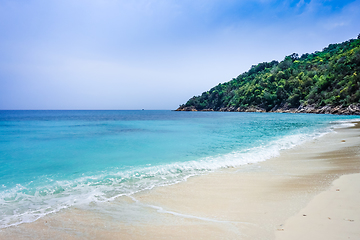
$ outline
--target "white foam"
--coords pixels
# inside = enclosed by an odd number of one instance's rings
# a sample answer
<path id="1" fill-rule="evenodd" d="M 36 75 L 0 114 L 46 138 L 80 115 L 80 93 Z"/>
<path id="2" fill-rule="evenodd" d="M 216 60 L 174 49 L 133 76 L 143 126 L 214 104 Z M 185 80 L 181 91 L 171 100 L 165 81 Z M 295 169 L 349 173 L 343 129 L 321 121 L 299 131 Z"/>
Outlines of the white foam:
<path id="1" fill-rule="evenodd" d="M 227 154 L 203 158 L 196 161 L 178 162 L 156 166 L 149 165 L 139 168 L 127 169 L 129 170 L 118 169 L 91 176 L 86 176 L 70 181 L 49 181 L 48 185 L 39 187 L 31 191 L 24 186 L 20 185 L 0 192 L 1 217 L 0 222 L 0 228 L 16 225 L 21 223 L 32 222 L 50 213 L 53 213 L 65 208 L 78 205 L 88 204 L 92 202 L 99 202 L 112 201 L 119 196 L 130 195 L 140 191 L 151 189 L 158 186 L 162 186 L 179 183 L 192 176 L 208 173 L 222 168 L 235 167 L 251 163 L 255 163 L 268 160 L 279 155 L 281 150 L 288 149 L 314 138 L 319 137 L 331 131 L 332 129 L 328 128 L 311 133 L 304 134 L 300 132 L 296 134 L 286 136 L 256 147 L 239 151 L 235 151 Z"/>
<path id="2" fill-rule="evenodd" d="M 331 122 L 332 126 L 332 128 L 336 129 L 337 128 L 343 128 L 352 127 L 356 125 L 356 122 L 360 122 L 360 118 L 355 118 L 357 119 L 352 119 L 342 120 Z"/>

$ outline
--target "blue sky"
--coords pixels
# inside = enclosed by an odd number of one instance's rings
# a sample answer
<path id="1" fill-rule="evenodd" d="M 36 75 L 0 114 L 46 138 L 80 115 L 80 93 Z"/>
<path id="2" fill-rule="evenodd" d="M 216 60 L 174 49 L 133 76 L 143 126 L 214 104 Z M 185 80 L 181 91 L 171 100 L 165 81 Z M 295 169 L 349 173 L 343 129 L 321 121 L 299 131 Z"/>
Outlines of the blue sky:
<path id="1" fill-rule="evenodd" d="M 284 1 L 270 0 L 182 0 L 140 0 L 136 1 L 94 0 L 0 0 L 0 109 L 175 109 L 194 95 L 198 95 L 221 82 L 226 82 L 246 71 L 254 64 L 265 61 L 280 60 L 294 52 L 301 54 L 321 50 L 329 44 L 346 41 L 351 38 L 356 38 L 360 32 L 360 0 L 353 1 L 309 0 Z"/>

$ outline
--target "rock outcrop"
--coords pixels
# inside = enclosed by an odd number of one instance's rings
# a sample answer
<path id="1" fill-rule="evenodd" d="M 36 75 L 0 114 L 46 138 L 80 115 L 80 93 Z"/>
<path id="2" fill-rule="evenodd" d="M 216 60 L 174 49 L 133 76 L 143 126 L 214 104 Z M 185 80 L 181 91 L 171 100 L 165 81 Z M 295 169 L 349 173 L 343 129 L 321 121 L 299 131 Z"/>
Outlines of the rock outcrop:
<path id="1" fill-rule="evenodd" d="M 344 105 L 336 106 L 332 106 L 326 105 L 328 106 L 318 107 L 318 108 L 313 105 L 309 105 L 305 106 L 301 105 L 297 108 L 291 108 L 286 104 L 283 106 L 276 106 L 269 111 L 267 111 L 263 108 L 256 106 L 246 107 L 237 107 L 239 108 L 231 107 L 224 107 L 217 109 L 206 109 L 198 110 L 193 106 L 187 107 L 183 106 L 179 107 L 176 111 L 209 111 L 232 112 L 268 112 L 289 113 L 302 113 L 325 114 L 348 115 L 360 115 L 360 104 L 352 104 L 348 106 L 342 106 Z"/>

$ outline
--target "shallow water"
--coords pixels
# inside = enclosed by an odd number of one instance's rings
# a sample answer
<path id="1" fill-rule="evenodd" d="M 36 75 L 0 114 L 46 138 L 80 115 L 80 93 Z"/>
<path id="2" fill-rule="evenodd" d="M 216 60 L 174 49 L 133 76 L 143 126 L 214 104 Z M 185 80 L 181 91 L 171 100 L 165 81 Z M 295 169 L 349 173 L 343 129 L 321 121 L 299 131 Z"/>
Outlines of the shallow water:
<path id="1" fill-rule="evenodd" d="M 350 119 L 354 119 L 359 117 L 302 114 L 252 113 L 188 112 L 157 111 L 0 111 L 0 228 L 25 222 L 31 222 L 47 214 L 72 206 L 82 206 L 95 202 L 110 201 L 119 196 L 128 195 L 157 186 L 172 184 L 185 180 L 190 176 L 197 175 L 228 167 L 263 161 L 275 156 L 283 149 L 287 149 L 306 141 L 330 132 L 335 127 L 341 127 Z"/>

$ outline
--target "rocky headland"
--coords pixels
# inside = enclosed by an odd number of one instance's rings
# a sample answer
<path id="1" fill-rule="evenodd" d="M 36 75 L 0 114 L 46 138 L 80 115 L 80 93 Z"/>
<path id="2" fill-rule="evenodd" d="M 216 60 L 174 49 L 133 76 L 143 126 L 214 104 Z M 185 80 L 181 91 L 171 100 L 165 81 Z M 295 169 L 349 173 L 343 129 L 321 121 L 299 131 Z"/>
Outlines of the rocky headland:
<path id="1" fill-rule="evenodd" d="M 203 109 L 199 110 L 192 106 L 187 107 L 183 105 L 174 111 L 208 111 L 231 112 L 267 112 L 290 113 L 302 113 L 325 114 L 348 115 L 360 115 L 360 104 L 352 104 L 348 106 L 329 106 L 317 107 L 313 105 L 309 105 L 305 106 L 301 105 L 297 108 L 291 108 L 286 104 L 282 106 L 276 106 L 269 111 L 266 111 L 266 109 L 257 106 L 245 107 L 237 107 L 239 108 L 231 107 L 225 107 L 214 110 L 215 109 Z"/>

